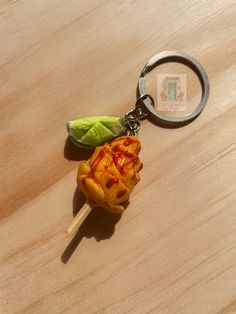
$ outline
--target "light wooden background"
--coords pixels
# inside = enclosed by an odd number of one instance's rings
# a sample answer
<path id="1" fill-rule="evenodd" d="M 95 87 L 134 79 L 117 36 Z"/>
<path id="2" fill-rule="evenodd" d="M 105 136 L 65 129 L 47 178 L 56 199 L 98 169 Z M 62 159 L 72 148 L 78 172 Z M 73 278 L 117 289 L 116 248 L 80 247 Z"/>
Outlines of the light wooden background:
<path id="1" fill-rule="evenodd" d="M 1 153 L 0 298 L 0 313 L 168 313 L 236 313 L 236 100 L 235 71 L 236 43 L 235 39 L 236 21 L 236 8 L 234 0 L 196 1 L 170 1 L 42 0 L 1 0 L 0 5 L 0 85 Z M 64 230 L 85 199 L 76 188 L 75 178 L 78 161 L 89 156 L 66 141 L 65 120 L 84 116 L 105 114 L 122 115 L 134 105 L 137 79 L 145 61 L 161 50 L 181 50 L 193 56 L 202 63 L 209 75 L 211 91 L 207 107 L 197 120 L 187 126 L 175 130 L 158 127 L 144 120 L 140 134 L 142 145 L 141 157 L 144 163 L 141 182 L 137 186 L 131 198 L 131 202 L 121 219 L 99 209 L 93 212 L 71 243 Z M 189 101 L 199 98 L 193 84 Z"/>

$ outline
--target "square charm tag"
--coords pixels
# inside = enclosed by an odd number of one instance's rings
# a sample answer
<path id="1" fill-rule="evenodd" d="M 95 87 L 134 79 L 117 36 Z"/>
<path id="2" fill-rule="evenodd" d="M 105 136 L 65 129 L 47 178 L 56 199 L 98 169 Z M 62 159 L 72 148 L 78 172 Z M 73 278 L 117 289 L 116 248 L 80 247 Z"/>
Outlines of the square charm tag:
<path id="1" fill-rule="evenodd" d="M 179 112 L 188 110 L 187 109 L 186 97 L 187 87 L 186 74 L 157 74 L 157 110 L 160 111 L 170 112 L 179 111 Z"/>

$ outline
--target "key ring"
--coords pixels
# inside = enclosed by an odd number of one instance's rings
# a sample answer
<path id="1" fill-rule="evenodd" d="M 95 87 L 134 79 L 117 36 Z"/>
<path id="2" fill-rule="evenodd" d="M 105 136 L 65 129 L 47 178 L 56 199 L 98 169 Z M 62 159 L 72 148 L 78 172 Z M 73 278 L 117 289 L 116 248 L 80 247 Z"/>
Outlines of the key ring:
<path id="1" fill-rule="evenodd" d="M 110 212 L 120 214 L 124 211 L 131 192 L 140 179 L 139 173 L 142 169 L 143 165 L 139 158 L 139 153 L 141 148 L 141 144 L 137 136 L 140 128 L 140 121 L 147 118 L 151 118 L 157 123 L 163 122 L 170 126 L 179 126 L 187 123 L 191 121 L 199 115 L 205 106 L 209 95 L 209 83 L 207 75 L 202 66 L 193 58 L 183 53 L 174 51 L 170 52 L 162 52 L 150 59 L 144 67 L 138 81 L 137 94 L 137 99 L 134 108 L 128 111 L 123 117 L 101 116 L 83 118 L 66 122 L 69 135 L 73 143 L 81 148 L 90 149 L 96 148 L 91 158 L 87 161 L 81 161 L 79 165 L 77 177 L 77 183 L 80 189 L 86 196 L 87 202 L 77 214 L 66 230 L 69 235 L 73 235 L 78 229 L 92 209 L 97 206 L 102 207 Z M 174 117 L 163 115 L 155 109 L 153 97 L 145 92 L 145 75 L 162 63 L 173 61 L 182 63 L 192 68 L 197 75 L 201 83 L 202 91 L 202 95 L 200 103 L 193 112 L 181 117 Z"/>
<path id="2" fill-rule="evenodd" d="M 192 69 L 198 77 L 200 81 L 202 90 L 202 95 L 201 100 L 197 107 L 191 112 L 186 115 L 182 116 L 175 117 L 161 114 L 160 112 L 155 109 L 153 99 L 151 101 L 150 96 L 142 100 L 143 106 L 148 113 L 153 122 L 158 124 L 163 123 L 166 125 L 176 127 L 187 124 L 193 120 L 201 113 L 205 106 L 207 102 L 209 95 L 209 80 L 206 72 L 200 63 L 190 56 L 182 52 L 174 51 L 165 51 L 159 53 L 153 57 L 147 62 L 142 71 L 139 78 L 138 82 L 137 91 L 137 96 L 139 100 L 140 95 L 147 95 L 145 89 L 145 83 L 146 75 L 159 65 L 169 62 L 177 62 L 186 65 Z M 137 109 L 137 102 L 136 107 Z"/>

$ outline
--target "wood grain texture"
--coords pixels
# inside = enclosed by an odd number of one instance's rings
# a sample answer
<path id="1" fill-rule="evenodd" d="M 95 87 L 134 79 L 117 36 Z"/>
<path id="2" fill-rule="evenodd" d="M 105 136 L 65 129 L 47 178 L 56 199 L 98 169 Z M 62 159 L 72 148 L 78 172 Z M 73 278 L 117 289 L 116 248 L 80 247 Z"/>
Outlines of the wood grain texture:
<path id="1" fill-rule="evenodd" d="M 1 172 L 0 209 L 0 313 L 117 313 L 236 313 L 236 90 L 235 86 L 236 26 L 236 8 L 234 0 L 196 1 L 162 1 L 50 0 L 6 0 L 0 2 L 0 102 L 1 140 L 0 158 Z M 73 147 L 67 140 L 65 121 L 76 117 L 101 114 L 122 115 L 134 104 L 137 80 L 142 67 L 151 56 L 162 50 L 181 50 L 193 56 L 202 63 L 209 75 L 211 91 L 207 107 L 197 120 L 187 126 L 177 129 L 163 129 L 144 120 L 140 134 L 142 145 L 141 157 L 144 163 L 141 180 L 132 195 L 130 204 L 121 219 L 100 209 L 94 210 L 71 242 L 64 230 L 84 201 L 84 197 L 76 188 L 75 178 L 78 161 L 89 157 L 89 154 Z M 189 102 L 198 98 L 193 84 Z"/>

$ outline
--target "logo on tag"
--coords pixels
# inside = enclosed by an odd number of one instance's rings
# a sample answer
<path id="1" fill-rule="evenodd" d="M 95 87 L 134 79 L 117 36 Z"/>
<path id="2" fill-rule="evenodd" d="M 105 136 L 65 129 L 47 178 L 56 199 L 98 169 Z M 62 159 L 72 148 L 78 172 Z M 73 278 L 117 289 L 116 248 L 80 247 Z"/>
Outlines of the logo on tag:
<path id="1" fill-rule="evenodd" d="M 187 111 L 186 96 L 187 85 L 186 78 L 186 74 L 157 74 L 157 111 L 168 111 L 170 112 L 175 111 Z"/>

